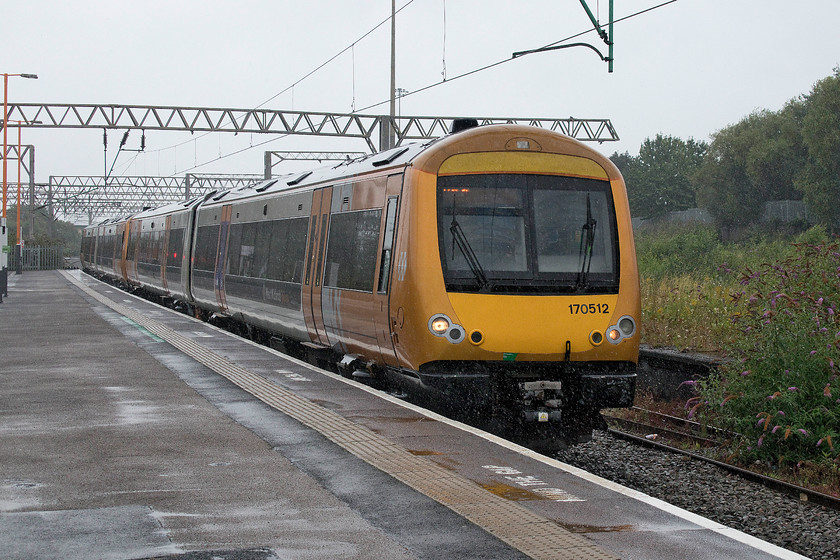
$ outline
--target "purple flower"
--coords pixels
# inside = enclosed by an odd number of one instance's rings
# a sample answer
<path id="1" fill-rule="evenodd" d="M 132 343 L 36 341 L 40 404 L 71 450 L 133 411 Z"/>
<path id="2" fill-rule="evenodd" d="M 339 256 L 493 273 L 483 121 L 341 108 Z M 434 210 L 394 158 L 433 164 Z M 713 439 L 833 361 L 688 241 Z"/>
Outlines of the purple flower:
<path id="1" fill-rule="evenodd" d="M 797 389 L 799 388 L 791 386 L 793 387 L 788 387 L 788 391 L 795 392 L 799 390 Z"/>
<path id="2" fill-rule="evenodd" d="M 775 425 L 772 430 L 771 433 L 776 433 L 776 431 L 782 426 L 776 425 Z"/>
<path id="3" fill-rule="evenodd" d="M 817 447 L 821 446 L 823 442 L 823 438 L 822 438 L 820 439 L 819 439 L 816 445 Z"/>
<path id="4" fill-rule="evenodd" d="M 785 415 L 784 411 L 781 411 L 781 410 L 777 412 L 777 415 L 781 416 L 785 416 Z"/>
<path id="5" fill-rule="evenodd" d="M 802 434 L 806 436 L 810 435 L 809 434 L 805 429 L 801 429 L 801 428 L 796 431 L 798 431 Z"/>
<path id="6" fill-rule="evenodd" d="M 750 375 L 751 371 L 749 370 L 745 370 L 741 372 L 741 376 L 746 376 Z"/>
<path id="7" fill-rule="evenodd" d="M 759 439 L 757 445 L 757 447 L 761 447 L 762 443 L 763 443 L 764 435 L 762 434 Z"/>
<path id="8" fill-rule="evenodd" d="M 813 356 L 818 352 L 816 350 L 812 350 L 811 352 L 810 350 L 810 355 Z"/>

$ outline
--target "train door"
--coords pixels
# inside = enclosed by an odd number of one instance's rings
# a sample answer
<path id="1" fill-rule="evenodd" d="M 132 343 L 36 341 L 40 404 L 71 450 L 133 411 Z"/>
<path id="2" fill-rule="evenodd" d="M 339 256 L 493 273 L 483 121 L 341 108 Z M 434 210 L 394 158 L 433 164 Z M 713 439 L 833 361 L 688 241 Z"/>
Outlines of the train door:
<path id="1" fill-rule="evenodd" d="M 382 360 L 387 365 L 398 365 L 394 346 L 393 333 L 389 310 L 390 306 L 390 291 L 392 274 L 395 267 L 394 248 L 395 248 L 403 174 L 389 176 L 387 180 L 385 204 L 383 212 L 382 232 L 373 309 L 375 330 Z"/>
<path id="2" fill-rule="evenodd" d="M 169 251 L 168 251 L 171 232 L 172 220 L 172 215 L 167 215 L 165 222 L 165 226 L 163 234 L 163 241 L 160 254 L 160 270 L 161 286 L 166 293 L 169 293 L 167 276 L 166 271 Z"/>
<path id="3" fill-rule="evenodd" d="M 117 228 L 117 234 L 115 237 L 115 270 L 119 277 L 127 280 L 126 259 L 126 247 L 128 228 L 128 222 L 122 222 Z"/>
<path id="4" fill-rule="evenodd" d="M 126 230 L 125 235 L 127 236 L 125 246 L 126 246 L 124 262 L 124 278 L 128 281 L 137 279 L 138 246 L 141 232 L 141 223 L 139 219 L 132 219 L 126 222 Z"/>
<path id="5" fill-rule="evenodd" d="M 303 306 L 305 322 L 312 342 L 326 347 L 330 345 L 325 331 L 321 309 L 322 291 L 321 280 L 322 282 L 324 252 L 327 239 L 332 195 L 332 186 L 313 191 L 313 197 L 307 255 L 307 262 L 304 273 L 303 300 Z"/>
<path id="6" fill-rule="evenodd" d="M 217 303 L 221 312 L 227 313 L 226 297 L 225 292 L 225 265 L 227 257 L 227 244 L 232 212 L 232 205 L 224 205 L 222 208 L 216 257 L 214 276 L 214 289 L 216 296 Z"/>

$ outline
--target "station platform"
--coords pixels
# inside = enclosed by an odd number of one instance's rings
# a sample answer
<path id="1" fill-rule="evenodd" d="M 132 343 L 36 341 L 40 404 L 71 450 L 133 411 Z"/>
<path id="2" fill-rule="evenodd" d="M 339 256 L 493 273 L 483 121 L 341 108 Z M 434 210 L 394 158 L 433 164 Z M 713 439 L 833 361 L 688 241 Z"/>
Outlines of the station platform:
<path id="1" fill-rule="evenodd" d="M 9 275 L 9 294 L 0 305 L 0 554 L 9 559 L 167 559 L 206 560 L 535 558 L 556 559 L 743 559 L 796 558 L 800 556 L 488 434 L 237 337 L 214 327 L 135 297 L 77 271 L 48 271 Z"/>

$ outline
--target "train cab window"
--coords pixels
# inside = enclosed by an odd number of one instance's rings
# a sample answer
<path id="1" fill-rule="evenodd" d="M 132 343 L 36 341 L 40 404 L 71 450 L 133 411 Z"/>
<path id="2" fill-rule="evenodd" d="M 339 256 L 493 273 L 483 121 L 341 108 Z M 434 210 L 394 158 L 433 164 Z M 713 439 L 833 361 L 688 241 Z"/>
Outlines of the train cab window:
<path id="1" fill-rule="evenodd" d="M 608 235 L 610 231 L 610 218 L 606 193 L 602 191 L 562 191 L 547 189 L 536 189 L 534 193 L 534 226 L 536 237 L 536 262 L 538 271 L 545 273 L 563 273 L 578 274 L 584 265 L 590 274 L 610 273 L 613 262 L 613 248 Z M 587 263 L 581 262 L 581 246 L 588 244 Z"/>
<path id="2" fill-rule="evenodd" d="M 448 291 L 511 293 L 611 293 L 618 289 L 619 258 L 616 222 L 610 184 L 603 180 L 547 175 L 503 174 L 446 175 L 438 178 L 438 239 L 444 277 Z"/>

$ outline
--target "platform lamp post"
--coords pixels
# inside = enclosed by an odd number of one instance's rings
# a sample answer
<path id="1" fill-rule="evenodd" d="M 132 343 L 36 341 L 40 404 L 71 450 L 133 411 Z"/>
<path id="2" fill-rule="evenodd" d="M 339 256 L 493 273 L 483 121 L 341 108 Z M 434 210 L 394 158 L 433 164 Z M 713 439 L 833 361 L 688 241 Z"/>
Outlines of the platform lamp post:
<path id="1" fill-rule="evenodd" d="M 8 122 L 17 123 L 18 127 L 18 172 L 17 195 L 17 219 L 15 255 L 16 269 L 15 275 L 22 275 L 22 264 L 23 242 L 21 222 L 22 197 L 21 188 L 22 147 L 21 136 L 22 124 L 43 124 L 38 120 L 31 121 L 11 120 Z M 32 173 L 32 169 L 30 169 L 30 174 Z"/>
<path id="2" fill-rule="evenodd" d="M 8 81 L 9 77 L 20 77 L 30 79 L 37 79 L 38 75 L 22 73 L 17 74 L 3 73 L 4 81 L 3 129 L 3 151 L 2 178 L 3 182 L 2 187 L 2 214 L 0 217 L 0 298 L 3 295 L 8 295 L 8 233 L 6 220 L 7 198 L 7 152 L 8 146 L 7 141 L 8 95 Z"/>

